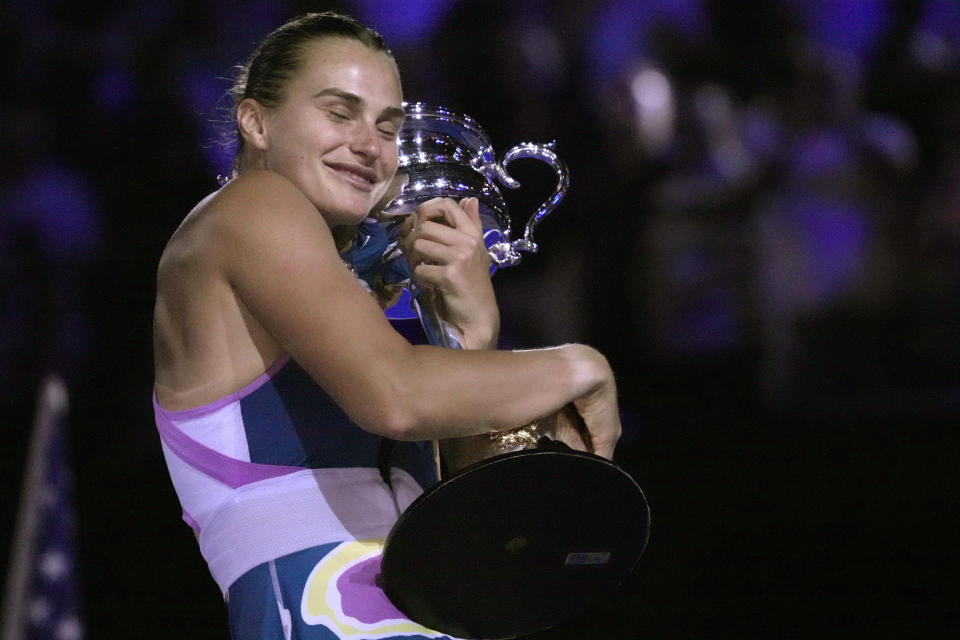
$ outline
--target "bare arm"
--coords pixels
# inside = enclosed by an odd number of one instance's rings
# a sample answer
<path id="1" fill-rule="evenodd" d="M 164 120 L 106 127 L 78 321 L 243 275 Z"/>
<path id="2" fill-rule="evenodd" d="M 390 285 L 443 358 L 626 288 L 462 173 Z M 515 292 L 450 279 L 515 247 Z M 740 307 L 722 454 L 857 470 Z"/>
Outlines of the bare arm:
<path id="1" fill-rule="evenodd" d="M 490 277 L 490 258 L 483 241 L 483 233 L 477 198 L 466 198 L 457 203 L 448 198 L 436 198 L 420 205 L 402 228 L 404 253 L 418 284 L 424 289 L 420 294 L 421 305 L 428 304 L 435 309 L 458 331 L 460 344 L 466 349 L 495 349 L 499 326 L 499 313 Z M 518 435 L 510 435 L 502 443 L 490 433 L 438 440 L 447 471 L 456 471 L 472 463 L 514 448 L 509 442 L 515 442 Z M 559 421 L 560 413 L 536 421 L 544 433 L 569 440 L 568 444 L 582 450 L 591 450 L 581 438 L 571 438 L 577 432 L 553 428 Z"/>
<path id="2" fill-rule="evenodd" d="M 453 350 L 409 344 L 391 328 L 380 309 L 341 262 L 328 228 L 313 206 L 295 188 L 279 176 L 264 173 L 235 186 L 237 209 L 218 235 L 219 263 L 238 300 L 363 429 L 397 439 L 427 439 L 456 437 L 515 427 L 550 413 L 573 401 L 589 427 L 598 454 L 611 455 L 620 430 L 613 377 L 604 357 L 583 344 L 519 352 Z"/>
<path id="3" fill-rule="evenodd" d="M 460 343 L 467 349 L 495 349 L 499 326 L 499 314 L 490 277 L 490 258 L 483 241 L 483 233 L 477 198 L 466 198 L 457 203 L 450 199 L 437 198 L 420 205 L 404 226 L 404 252 L 414 271 L 417 284 L 431 288 L 420 295 L 431 294 L 431 303 L 438 306 L 446 319 L 457 328 L 461 336 Z M 448 470 L 454 471 L 477 461 L 514 448 L 487 434 L 458 438 L 447 438 L 439 442 Z M 573 405 L 567 404 L 559 411 L 537 420 L 537 433 L 547 435 L 579 451 L 593 451 L 592 444 Z M 515 441 L 517 436 L 511 435 L 505 442 Z"/>

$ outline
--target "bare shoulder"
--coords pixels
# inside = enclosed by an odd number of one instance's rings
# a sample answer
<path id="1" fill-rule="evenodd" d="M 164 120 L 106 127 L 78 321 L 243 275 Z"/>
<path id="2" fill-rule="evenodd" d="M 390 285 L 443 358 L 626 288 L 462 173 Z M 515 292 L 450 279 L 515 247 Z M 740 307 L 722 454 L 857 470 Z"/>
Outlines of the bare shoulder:
<path id="1" fill-rule="evenodd" d="M 322 218 L 310 202 L 296 186 L 285 177 L 271 171 L 249 171 L 235 178 L 200 202 L 187 216 L 171 238 L 161 259 L 160 271 L 175 264 L 182 268 L 187 263 L 222 266 L 237 257 L 250 258 L 250 252 L 262 245 L 288 241 L 291 237 L 323 243 L 330 234 Z"/>
<path id="2" fill-rule="evenodd" d="M 314 252 L 321 252 L 329 232 L 313 206 L 287 178 L 268 172 L 252 172 L 236 178 L 198 203 L 174 232 L 161 257 L 158 268 L 154 328 L 157 397 L 171 407 L 196 406 L 223 396 L 247 383 L 283 354 L 283 349 L 239 299 L 234 285 L 250 283 L 251 275 L 262 278 L 252 286 L 266 290 L 283 277 L 277 275 L 277 257 L 285 253 L 293 238 L 310 238 Z"/>
<path id="3" fill-rule="evenodd" d="M 315 223 L 318 216 L 315 208 L 301 191 L 285 177 L 269 171 L 250 171 L 232 180 L 214 194 L 200 214 L 216 233 L 227 233 L 231 236 L 249 234 L 257 237 L 272 228 L 285 224 Z"/>
<path id="4" fill-rule="evenodd" d="M 284 176 L 268 171 L 251 171 L 236 178 L 221 189 L 214 201 L 209 223 L 218 247 L 230 258 L 239 255 L 246 261 L 254 253 L 283 248 L 285 253 L 297 251 L 299 247 L 312 252 L 335 252 L 330 229 L 316 208 L 298 188 Z"/>
<path id="5" fill-rule="evenodd" d="M 263 208 L 282 210 L 308 208 L 313 208 L 305 196 L 289 179 L 275 172 L 263 170 L 252 170 L 243 173 L 226 184 L 216 194 L 218 205 L 226 205 L 242 212 L 247 211 L 255 212 Z"/>

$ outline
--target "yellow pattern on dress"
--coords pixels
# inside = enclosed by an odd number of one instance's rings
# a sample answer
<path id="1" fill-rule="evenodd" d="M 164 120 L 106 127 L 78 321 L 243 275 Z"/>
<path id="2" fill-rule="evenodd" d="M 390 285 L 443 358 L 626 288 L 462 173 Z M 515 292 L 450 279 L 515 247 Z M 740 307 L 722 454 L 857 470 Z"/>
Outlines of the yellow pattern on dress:
<path id="1" fill-rule="evenodd" d="M 325 626 L 342 638 L 360 638 L 372 640 L 397 636 L 424 636 L 430 638 L 445 637 L 442 633 L 430 630 L 404 617 L 382 620 L 371 624 L 360 621 L 344 612 L 337 584 L 340 577 L 346 572 L 357 565 L 381 554 L 385 539 L 371 539 L 343 542 L 337 546 L 314 567 L 307 579 L 301 603 L 301 616 L 307 624 Z"/>

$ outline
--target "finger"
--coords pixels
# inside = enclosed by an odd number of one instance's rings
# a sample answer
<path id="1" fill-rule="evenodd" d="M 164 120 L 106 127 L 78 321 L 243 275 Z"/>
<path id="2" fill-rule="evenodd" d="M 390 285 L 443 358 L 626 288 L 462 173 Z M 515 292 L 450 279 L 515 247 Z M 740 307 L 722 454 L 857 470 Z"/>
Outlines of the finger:
<path id="1" fill-rule="evenodd" d="M 416 211 L 421 215 L 421 219 L 427 219 L 437 221 L 441 218 L 449 226 L 460 229 L 479 230 L 479 222 L 474 222 L 460 204 L 449 198 L 436 198 L 421 204 Z"/>
<path id="2" fill-rule="evenodd" d="M 469 289 L 469 282 L 464 276 L 462 269 L 458 268 L 455 262 L 444 263 L 439 260 L 426 259 L 413 266 L 413 272 L 416 282 L 421 285 L 428 283 L 436 286 L 443 294 L 462 295 Z"/>
<path id="3" fill-rule="evenodd" d="M 438 265 L 449 265 L 469 257 L 463 248 L 452 247 L 446 244 L 420 237 L 416 239 L 413 245 L 412 254 L 419 258 L 418 263 L 426 261 Z"/>
<path id="4" fill-rule="evenodd" d="M 410 215 L 411 220 L 404 225 L 405 234 L 401 238 L 401 245 L 408 264 L 413 267 L 425 261 L 442 264 L 450 264 L 455 262 L 483 264 L 484 268 L 489 265 L 489 255 L 484 246 L 481 228 L 459 204 L 448 198 L 435 198 L 420 205 L 414 214 Z M 467 208 L 478 212 L 478 201 L 474 198 L 465 198 L 463 201 Z M 443 245 L 455 249 L 455 253 L 447 251 L 436 245 Z M 425 240 L 436 244 L 422 244 Z"/>
<path id="5" fill-rule="evenodd" d="M 418 223 L 418 217 L 416 213 L 410 213 L 401 224 L 398 234 L 401 248 L 404 254 L 409 254 L 412 250 L 412 243 L 415 238 L 415 233 Z"/>
<path id="6" fill-rule="evenodd" d="M 557 412 L 537 421 L 543 434 L 553 439 L 563 443 L 575 450 L 589 452 L 591 451 L 588 438 L 580 427 L 582 421 L 577 413 L 569 405 Z"/>
<path id="7" fill-rule="evenodd" d="M 593 453 L 583 439 L 575 433 L 568 434 L 570 435 L 565 434 L 564 437 L 556 438 L 575 451 L 590 453 Z"/>
<path id="8" fill-rule="evenodd" d="M 438 222 L 432 220 L 423 222 L 417 230 L 417 237 L 431 240 L 454 246 L 461 246 L 474 247 L 481 241 L 481 237 L 474 233 L 465 232 L 462 228 L 454 228 Z"/>
<path id="9" fill-rule="evenodd" d="M 455 228 L 472 230 L 479 229 L 479 217 L 477 217 L 477 223 L 473 220 L 463 206 L 464 201 L 477 200 L 474 198 L 465 198 L 459 203 L 455 203 L 451 200 L 451 205 L 444 208 L 447 218 L 447 222 Z"/>
<path id="10" fill-rule="evenodd" d="M 616 443 L 607 443 L 602 446 L 598 447 L 596 451 L 592 451 L 597 455 L 609 460 L 613 460 L 614 456 Z"/>
<path id="11" fill-rule="evenodd" d="M 403 252 L 409 267 L 415 267 L 423 262 L 445 266 L 460 262 L 469 261 L 471 250 L 465 245 L 452 245 L 423 237 L 418 231 L 415 237 L 408 238 L 403 247 Z"/>
<path id="12" fill-rule="evenodd" d="M 439 287 L 445 280 L 445 267 L 441 265 L 435 265 L 423 262 L 416 265 L 413 269 L 415 279 L 418 284 L 422 286 L 429 285 L 435 287 Z"/>
<path id="13" fill-rule="evenodd" d="M 482 229 L 479 211 L 479 200 L 475 197 L 461 199 L 460 204 L 461 208 L 466 212 L 470 220 L 475 224 L 478 229 Z"/>
<path id="14" fill-rule="evenodd" d="M 459 206 L 452 199 L 439 197 L 431 199 L 420 204 L 416 209 L 416 213 L 420 216 L 421 220 L 438 220 L 446 221 L 447 216 L 446 209 Z"/>
<path id="15" fill-rule="evenodd" d="M 578 441 L 582 444 L 579 450 L 593 452 L 594 448 L 594 444 L 587 426 L 585 422 L 572 403 L 569 403 L 563 407 L 559 413 L 560 419 L 573 431 L 575 435 L 574 439 Z"/>

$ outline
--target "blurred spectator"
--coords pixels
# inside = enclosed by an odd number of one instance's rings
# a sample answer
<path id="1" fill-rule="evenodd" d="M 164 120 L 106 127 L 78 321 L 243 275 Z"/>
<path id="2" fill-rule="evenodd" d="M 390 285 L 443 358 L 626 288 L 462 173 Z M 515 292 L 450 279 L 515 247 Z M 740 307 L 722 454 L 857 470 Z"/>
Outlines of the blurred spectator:
<path id="1" fill-rule="evenodd" d="M 63 163 L 56 155 L 52 138 L 55 114 L 42 105 L 17 106 L 8 114 L 6 156 L 10 178 L 0 191 L 0 288 L 0 397 L 6 405 L 21 401 L 32 403 L 34 385 L 43 373 L 56 372 L 70 380 L 76 380 L 86 366 L 92 336 L 88 318 L 86 280 L 102 246 L 102 220 L 96 197 L 83 173 Z"/>

